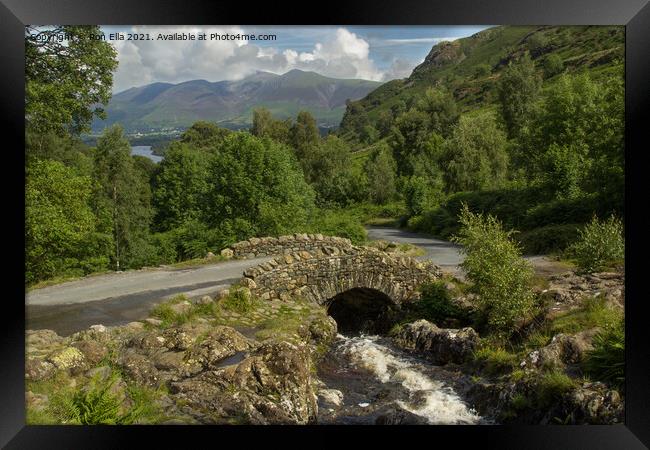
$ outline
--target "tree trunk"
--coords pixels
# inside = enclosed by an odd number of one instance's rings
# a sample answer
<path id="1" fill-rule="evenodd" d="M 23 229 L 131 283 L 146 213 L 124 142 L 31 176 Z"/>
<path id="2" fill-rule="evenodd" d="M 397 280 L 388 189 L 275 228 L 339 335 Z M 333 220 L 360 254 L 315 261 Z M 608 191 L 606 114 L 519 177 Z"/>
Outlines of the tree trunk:
<path id="1" fill-rule="evenodd" d="M 119 271 L 120 269 L 120 258 L 119 237 L 119 232 L 117 218 L 118 217 L 117 210 L 117 190 L 115 185 L 113 185 L 113 217 L 114 235 L 116 254 L 116 270 Z"/>

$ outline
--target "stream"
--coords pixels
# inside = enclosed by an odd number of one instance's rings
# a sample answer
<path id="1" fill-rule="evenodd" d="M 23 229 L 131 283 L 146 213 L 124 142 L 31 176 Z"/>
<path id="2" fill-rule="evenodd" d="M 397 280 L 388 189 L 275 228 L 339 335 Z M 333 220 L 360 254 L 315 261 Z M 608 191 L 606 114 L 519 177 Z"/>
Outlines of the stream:
<path id="1" fill-rule="evenodd" d="M 436 424 L 487 424 L 492 422 L 481 417 L 462 399 L 454 387 L 463 385 L 462 375 L 431 364 L 394 347 L 388 338 L 375 335 L 346 336 L 338 333 L 336 340 L 318 367 L 319 379 L 326 385 L 322 388 L 334 393 L 339 390 L 342 396 L 340 407 L 319 399 L 319 409 L 318 424 L 370 424 L 381 423 L 382 417 L 398 414 L 415 415 L 406 423 Z"/>

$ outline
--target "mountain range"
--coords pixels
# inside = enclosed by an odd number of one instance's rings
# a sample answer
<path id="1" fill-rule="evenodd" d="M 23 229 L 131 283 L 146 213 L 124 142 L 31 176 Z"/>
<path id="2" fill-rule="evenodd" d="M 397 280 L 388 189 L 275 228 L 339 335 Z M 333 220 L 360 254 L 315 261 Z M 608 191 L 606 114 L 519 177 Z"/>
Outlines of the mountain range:
<path id="1" fill-rule="evenodd" d="M 345 110 L 347 100 L 358 100 L 379 86 L 380 82 L 357 79 L 336 79 L 323 76 L 318 73 L 294 69 L 282 75 L 259 71 L 241 80 L 211 82 L 204 80 L 194 80 L 175 84 L 159 82 L 132 88 L 114 95 L 106 107 L 107 120 L 94 120 L 92 127 L 94 132 L 99 132 L 106 126 L 119 122 L 129 132 L 189 127 L 197 120 L 214 121 L 227 128 L 239 128 L 249 126 L 252 120 L 252 110 L 257 107 L 266 107 L 278 118 L 295 117 L 300 110 L 306 110 L 312 113 L 321 127 L 331 127 L 339 124 Z"/>

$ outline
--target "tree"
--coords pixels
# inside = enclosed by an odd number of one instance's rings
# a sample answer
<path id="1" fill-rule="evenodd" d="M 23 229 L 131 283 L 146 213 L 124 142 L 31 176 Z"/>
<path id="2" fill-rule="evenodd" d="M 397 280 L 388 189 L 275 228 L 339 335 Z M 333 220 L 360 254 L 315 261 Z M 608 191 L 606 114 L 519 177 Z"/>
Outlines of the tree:
<path id="1" fill-rule="evenodd" d="M 213 149 L 222 143 L 224 139 L 231 131 L 220 127 L 213 123 L 205 121 L 197 121 L 182 134 L 180 141 L 184 143 L 189 144 L 196 148 L 200 148 Z"/>
<path id="2" fill-rule="evenodd" d="M 89 204 L 92 183 L 89 177 L 78 175 L 74 169 L 66 166 L 60 162 L 47 160 L 37 160 L 27 168 L 28 181 L 26 187 L 25 231 L 26 243 L 26 282 L 31 283 L 57 275 L 68 268 L 77 266 L 85 245 L 95 228 L 95 220 Z"/>
<path id="3" fill-rule="evenodd" d="M 365 165 L 365 169 L 368 179 L 370 199 L 377 204 L 385 204 L 396 196 L 396 174 L 397 166 L 390 149 L 386 144 L 382 144 L 373 150 Z"/>
<path id="4" fill-rule="evenodd" d="M 533 114 L 534 107 L 538 96 L 541 85 L 541 80 L 536 71 L 535 66 L 528 53 L 515 62 L 510 62 L 507 68 L 504 72 L 499 83 L 498 89 L 501 114 L 505 123 L 507 132 L 510 138 L 517 138 L 521 135 L 523 128 L 527 125 Z"/>
<path id="5" fill-rule="evenodd" d="M 533 303 L 532 283 L 534 272 L 530 263 L 521 257 L 521 250 L 511 237 L 512 233 L 504 231 L 501 224 L 494 216 L 471 213 L 464 204 L 459 219 L 462 228 L 451 240 L 461 245 L 461 252 L 466 255 L 461 267 L 472 284 L 471 289 L 478 297 L 479 304 L 487 319 L 488 324 L 497 335 L 508 337 L 514 332 L 517 322 L 527 317 L 531 311 Z"/>
<path id="6" fill-rule="evenodd" d="M 537 178 L 552 186 L 559 197 L 573 196 L 581 191 L 590 192 L 598 191 L 611 197 L 622 196 L 624 181 L 624 101 L 622 80 L 614 79 L 602 84 L 594 82 L 587 74 L 575 76 L 562 75 L 543 97 L 539 107 L 532 119 L 530 128 L 522 137 L 524 153 L 522 159 L 532 177 Z"/>
<path id="7" fill-rule="evenodd" d="M 95 154 L 94 177 L 97 182 L 97 188 L 95 192 L 95 209 L 104 230 L 112 235 L 114 248 L 111 253 L 111 259 L 116 269 L 140 266 L 147 259 L 149 226 L 152 214 L 150 203 L 151 194 L 148 182 L 137 169 L 130 154 L 130 145 L 123 135 L 122 127 L 114 126 L 107 129 L 99 139 Z"/>
<path id="8" fill-rule="evenodd" d="M 102 106 L 110 100 L 113 77 L 113 72 L 117 67 L 116 50 L 107 42 L 96 38 L 101 32 L 98 26 L 78 26 L 66 25 L 52 28 L 30 26 L 26 27 L 25 39 L 26 115 L 27 128 L 40 134 L 51 132 L 61 135 L 66 133 L 77 134 L 88 130 L 93 117 L 106 118 Z M 66 36 L 66 40 L 60 40 L 59 36 Z"/>
<path id="9" fill-rule="evenodd" d="M 258 137 L 267 137 L 284 144 L 289 144 L 290 142 L 291 118 L 284 121 L 277 120 L 273 118 L 269 110 L 265 108 L 257 108 L 253 110 L 253 124 L 251 130 L 252 134 Z"/>
<path id="10" fill-rule="evenodd" d="M 159 230 L 168 230 L 179 226 L 186 221 L 199 218 L 203 208 L 203 199 L 208 187 L 208 167 L 209 157 L 206 153 L 186 144 L 174 142 L 170 145 L 165 157 L 159 164 L 159 169 L 154 181 L 153 202 L 156 213 L 154 222 Z"/>
<path id="11" fill-rule="evenodd" d="M 363 132 L 364 127 L 370 124 L 367 113 L 363 105 L 359 102 L 355 102 L 348 100 L 346 102 L 346 110 L 342 118 L 340 126 L 340 131 L 343 133 L 349 132 L 358 138 Z"/>
<path id="12" fill-rule="evenodd" d="M 445 169 L 445 179 L 447 192 L 453 192 L 497 188 L 505 181 L 508 163 L 507 144 L 506 136 L 498 127 L 493 114 L 489 113 L 483 113 L 473 117 L 466 115 L 461 117 L 450 138 L 445 143 L 445 152 L 443 165 Z"/>
<path id="13" fill-rule="evenodd" d="M 217 153 L 211 159 L 209 166 L 209 184 L 205 199 L 203 219 L 209 226 L 219 228 L 229 234 L 233 242 L 253 236 L 276 235 L 294 231 L 305 223 L 314 206 L 314 194 L 312 188 L 305 182 L 303 174 L 290 148 L 266 138 L 261 139 L 244 132 L 236 132 L 227 137 Z"/>
<path id="14" fill-rule="evenodd" d="M 305 179 L 313 186 L 320 204 L 335 203 L 341 206 L 346 205 L 352 201 L 362 199 L 362 193 L 351 162 L 349 148 L 343 140 L 335 136 L 329 136 L 325 139 L 320 141 L 301 162 L 304 169 Z"/>
<path id="15" fill-rule="evenodd" d="M 415 161 L 419 158 L 430 137 L 429 129 L 430 119 L 428 115 L 424 112 L 416 109 L 410 109 L 409 111 L 399 116 L 396 120 L 389 141 L 397 163 L 398 175 L 408 176 L 413 174 Z"/>
<path id="16" fill-rule="evenodd" d="M 307 111 L 300 111 L 296 117 L 296 121 L 291 128 L 290 133 L 290 141 L 292 146 L 299 161 L 301 161 L 307 158 L 309 154 L 319 142 L 320 136 L 314 117 Z"/>
<path id="17" fill-rule="evenodd" d="M 429 131 L 432 131 L 444 137 L 449 135 L 453 126 L 457 123 L 459 116 L 458 109 L 453 95 L 446 90 L 441 88 L 428 88 L 425 93 L 423 98 L 418 103 L 418 109 L 426 113 L 429 119 Z"/>
<path id="18" fill-rule="evenodd" d="M 377 130 L 379 133 L 379 137 L 382 138 L 388 136 L 390 132 L 394 122 L 394 117 L 390 111 L 381 111 L 378 118 L 377 123 Z"/>
<path id="19" fill-rule="evenodd" d="M 543 64 L 544 74 L 547 79 L 564 71 L 564 64 L 562 59 L 557 53 L 553 53 L 544 58 Z"/>

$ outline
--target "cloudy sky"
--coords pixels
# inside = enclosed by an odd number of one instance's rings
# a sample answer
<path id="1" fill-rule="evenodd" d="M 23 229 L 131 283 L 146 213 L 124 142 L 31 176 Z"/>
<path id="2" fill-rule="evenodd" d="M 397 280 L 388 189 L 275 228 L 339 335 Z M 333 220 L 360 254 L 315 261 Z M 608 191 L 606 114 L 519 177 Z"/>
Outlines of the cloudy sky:
<path id="1" fill-rule="evenodd" d="M 102 26 L 108 38 L 110 33 L 149 33 L 153 41 L 111 41 L 118 51 L 119 66 L 114 77 L 114 93 L 154 82 L 176 83 L 196 79 L 214 81 L 240 79 L 260 70 L 281 74 L 293 69 L 310 70 L 334 78 L 357 78 L 381 81 L 407 77 L 415 66 L 422 62 L 434 44 L 443 40 L 451 40 L 471 35 L 488 27 L 484 26 L 378 26 L 372 27 L 348 26 L 270 27 L 236 26 L 194 27 L 190 26 Z M 275 34 L 277 39 L 266 41 L 248 41 L 244 40 L 166 41 L 155 40 L 159 33 L 168 34 L 179 33 L 234 34 Z"/>

